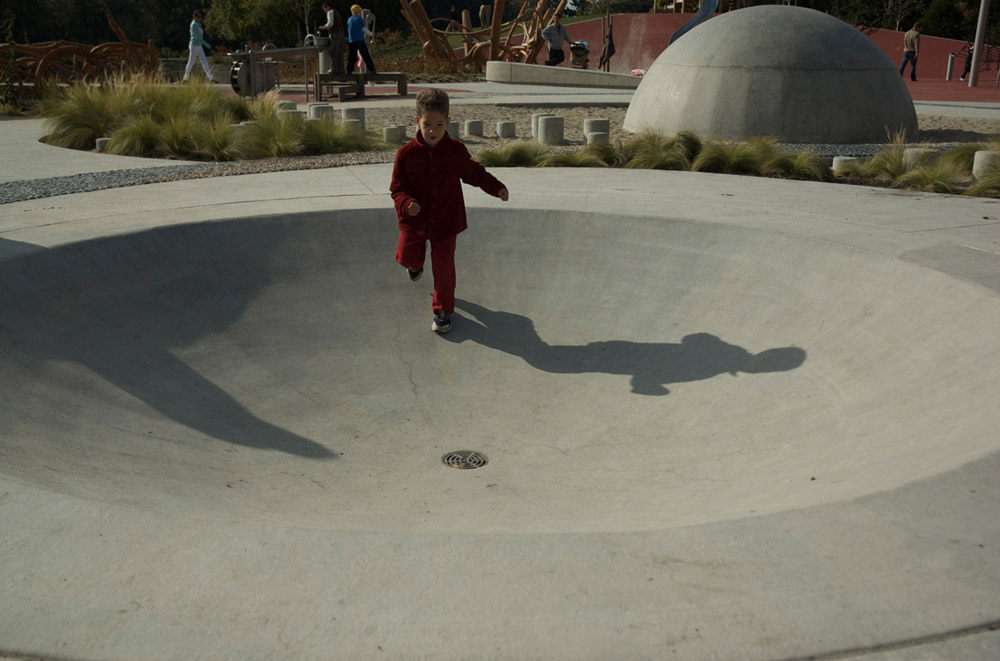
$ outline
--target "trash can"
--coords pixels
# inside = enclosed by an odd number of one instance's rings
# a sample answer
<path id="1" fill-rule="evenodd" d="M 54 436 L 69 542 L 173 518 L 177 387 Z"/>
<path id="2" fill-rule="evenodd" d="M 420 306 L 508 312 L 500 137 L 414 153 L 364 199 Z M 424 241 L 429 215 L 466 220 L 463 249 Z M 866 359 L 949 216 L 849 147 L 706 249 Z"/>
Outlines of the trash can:
<path id="1" fill-rule="evenodd" d="M 575 42 L 570 46 L 571 56 L 571 68 L 580 69 L 587 69 L 589 61 L 589 44 L 586 42 Z"/>

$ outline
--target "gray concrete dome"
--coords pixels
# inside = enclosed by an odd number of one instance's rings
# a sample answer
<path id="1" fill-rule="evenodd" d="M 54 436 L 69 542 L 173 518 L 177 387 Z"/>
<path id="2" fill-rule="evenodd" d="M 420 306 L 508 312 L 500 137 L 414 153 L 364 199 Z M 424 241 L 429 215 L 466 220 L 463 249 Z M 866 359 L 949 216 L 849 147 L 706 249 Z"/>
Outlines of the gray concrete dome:
<path id="1" fill-rule="evenodd" d="M 770 136 L 784 143 L 858 143 L 885 142 L 886 132 L 904 129 L 912 135 L 918 128 L 913 102 L 894 64 L 884 52 L 864 34 L 840 20 L 811 9 L 782 6 L 760 6 L 722 14 L 696 27 L 660 54 L 637 89 L 626 114 L 624 128 L 629 131 L 653 129 L 671 134 L 681 131 L 691 131 L 702 137 L 734 140 L 754 136 Z"/>

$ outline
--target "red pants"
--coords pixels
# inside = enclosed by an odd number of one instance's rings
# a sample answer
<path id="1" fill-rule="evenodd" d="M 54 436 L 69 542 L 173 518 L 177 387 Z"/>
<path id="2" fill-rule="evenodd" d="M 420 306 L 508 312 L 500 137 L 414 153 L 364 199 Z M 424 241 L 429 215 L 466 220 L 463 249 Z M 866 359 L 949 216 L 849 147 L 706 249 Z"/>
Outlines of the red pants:
<path id="1" fill-rule="evenodd" d="M 457 236 L 438 239 L 430 239 L 432 268 L 434 286 L 432 311 L 444 310 L 453 313 L 455 305 L 456 274 L 454 257 Z M 396 261 L 408 269 L 415 271 L 423 267 L 425 259 L 427 239 L 401 232 L 396 253 Z"/>

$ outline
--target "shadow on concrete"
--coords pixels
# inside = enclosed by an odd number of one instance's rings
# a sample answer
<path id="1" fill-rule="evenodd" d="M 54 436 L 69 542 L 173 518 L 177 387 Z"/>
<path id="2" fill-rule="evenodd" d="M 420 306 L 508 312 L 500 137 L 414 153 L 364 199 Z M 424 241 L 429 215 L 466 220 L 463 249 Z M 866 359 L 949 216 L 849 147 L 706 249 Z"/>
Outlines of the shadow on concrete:
<path id="1" fill-rule="evenodd" d="M 670 393 L 665 384 L 688 382 L 708 379 L 721 374 L 756 373 L 793 370 L 806 360 L 806 351 L 796 347 L 773 348 L 754 354 L 741 347 L 729 344 L 709 333 L 698 333 L 685 336 L 680 343 L 643 343 L 624 341 L 603 341 L 580 345 L 549 345 L 538 336 L 531 319 L 521 315 L 489 309 L 466 300 L 457 300 L 457 307 L 475 317 L 455 324 L 452 331 L 443 337 L 453 342 L 471 341 L 520 358 L 537 369 L 556 374 L 599 373 L 629 375 L 632 393 L 659 397 Z"/>
<path id="2" fill-rule="evenodd" d="M 44 249 L 34 244 L 16 241 L 0 237 L 0 261 L 33 252 Z"/>
<path id="3" fill-rule="evenodd" d="M 0 262 L 0 339 L 10 350 L 0 353 L 0 368 L 12 357 L 21 369 L 48 361 L 75 362 L 174 421 L 213 438 L 248 447 L 270 449 L 310 458 L 332 458 L 335 454 L 322 445 L 260 419 L 226 391 L 194 369 L 172 351 L 208 337 L 220 335 L 242 316 L 249 304 L 270 281 L 269 259 L 283 240 L 281 223 L 245 223 L 233 227 L 221 222 L 208 229 L 198 225 L 176 227 L 124 237 L 87 242 Z M 99 393 L 68 392 L 63 407 L 69 407 L 78 398 L 91 409 L 108 399 Z M 228 250 L 218 249 L 232 240 Z"/>

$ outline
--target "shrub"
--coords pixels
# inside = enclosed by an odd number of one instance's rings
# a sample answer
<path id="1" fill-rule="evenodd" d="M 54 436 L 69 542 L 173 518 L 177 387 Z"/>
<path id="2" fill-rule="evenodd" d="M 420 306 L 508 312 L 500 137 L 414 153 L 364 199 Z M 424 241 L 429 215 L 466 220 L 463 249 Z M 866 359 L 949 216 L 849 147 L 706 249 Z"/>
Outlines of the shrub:
<path id="1" fill-rule="evenodd" d="M 738 174 L 759 174 L 762 163 L 760 146 L 747 143 L 730 143 L 710 142 L 703 145 L 698 155 L 692 163 L 692 169 L 696 171 Z"/>
<path id="2" fill-rule="evenodd" d="M 626 159 L 625 167 L 643 169 L 686 170 L 690 169 L 689 144 L 676 136 L 668 137 L 658 131 L 645 129 L 625 144 L 622 151 Z"/>
<path id="3" fill-rule="evenodd" d="M 476 155 L 476 159 L 483 165 L 489 167 L 537 167 L 548 153 L 548 149 L 543 145 L 534 141 L 519 141 L 510 144 L 499 150 L 481 150 Z"/>
<path id="4" fill-rule="evenodd" d="M 960 164 L 938 158 L 928 163 L 918 165 L 895 179 L 892 185 L 897 188 L 910 188 L 929 192 L 946 193 L 957 193 L 965 179 L 965 173 Z"/>
<path id="5" fill-rule="evenodd" d="M 542 158 L 539 165 L 543 167 L 607 167 L 607 165 L 600 157 L 582 150 L 578 151 L 562 152 L 547 155 Z"/>
<path id="6" fill-rule="evenodd" d="M 833 171 L 822 156 L 806 152 L 790 154 L 776 152 L 762 161 L 760 169 L 761 174 L 828 182 L 834 179 Z"/>
<path id="7" fill-rule="evenodd" d="M 332 120 L 312 120 L 304 123 L 302 134 L 302 152 L 306 154 L 316 154 L 339 153 L 358 151 L 370 151 L 381 146 L 380 142 L 370 133 L 358 129 Z"/>
<path id="8" fill-rule="evenodd" d="M 153 118 L 148 113 L 132 118 L 125 124 L 114 131 L 109 137 L 109 142 L 107 146 L 107 151 L 113 154 L 133 156 L 152 156 L 159 145 L 159 127 Z"/>

